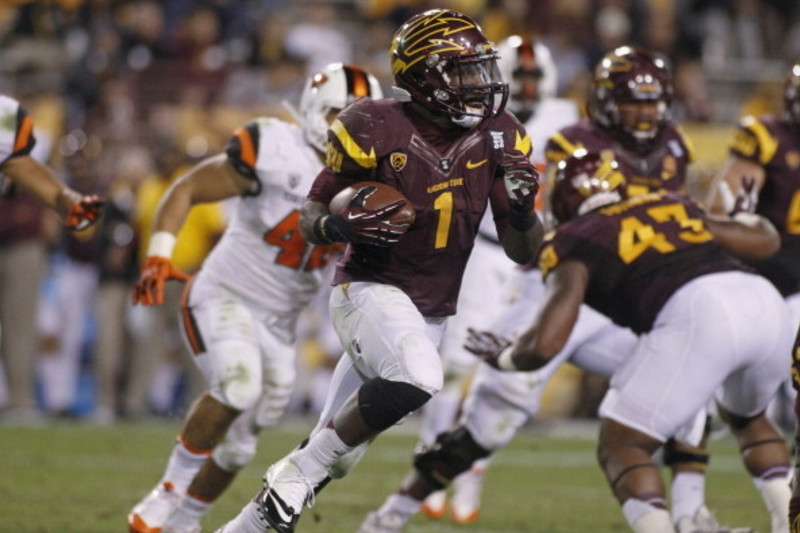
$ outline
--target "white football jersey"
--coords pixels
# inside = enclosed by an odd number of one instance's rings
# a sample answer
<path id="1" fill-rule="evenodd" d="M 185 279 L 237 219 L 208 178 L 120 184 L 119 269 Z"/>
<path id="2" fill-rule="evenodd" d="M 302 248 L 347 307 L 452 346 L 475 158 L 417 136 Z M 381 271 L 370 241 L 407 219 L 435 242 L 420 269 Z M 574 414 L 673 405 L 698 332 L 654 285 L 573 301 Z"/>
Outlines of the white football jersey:
<path id="1" fill-rule="evenodd" d="M 571 100 L 559 98 L 546 98 L 539 103 L 535 113 L 524 125 L 532 141 L 533 148 L 531 159 L 541 172 L 546 165 L 544 149 L 549 138 L 563 128 L 580 120 L 580 115 L 576 104 Z"/>
<path id="2" fill-rule="evenodd" d="M 298 314 L 310 301 L 322 282 L 324 267 L 338 253 L 333 246 L 314 246 L 307 242 L 299 232 L 300 209 L 313 182 L 323 165 L 317 153 L 304 139 L 300 127 L 272 118 L 260 118 L 235 132 L 227 151 L 229 161 L 238 169 L 255 180 L 253 194 L 243 196 L 233 210 L 228 228 L 204 263 L 197 280 L 221 285 L 242 299 L 260 320 L 265 320 L 274 333 L 293 334 Z"/>
<path id="3" fill-rule="evenodd" d="M 14 154 L 28 154 L 34 145 L 32 120 L 16 99 L 0 94 L 0 166 Z"/>

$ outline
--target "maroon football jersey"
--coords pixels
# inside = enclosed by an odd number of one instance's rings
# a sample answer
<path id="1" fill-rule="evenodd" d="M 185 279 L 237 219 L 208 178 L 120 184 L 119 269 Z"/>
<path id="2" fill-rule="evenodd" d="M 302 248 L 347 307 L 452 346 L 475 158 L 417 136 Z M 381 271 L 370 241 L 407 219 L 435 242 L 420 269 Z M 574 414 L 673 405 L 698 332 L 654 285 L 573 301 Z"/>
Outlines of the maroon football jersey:
<path id="1" fill-rule="evenodd" d="M 650 152 L 644 155 L 629 151 L 612 138 L 608 132 L 588 119 L 584 119 L 552 135 L 544 148 L 548 164 L 554 165 L 581 147 L 591 152 L 602 153 L 607 152 L 615 158 L 628 182 L 627 192 L 631 196 L 662 190 L 673 191 L 684 191 L 688 165 L 693 159 L 693 148 L 688 139 L 679 128 L 672 124 L 667 124 L 658 135 Z"/>
<path id="2" fill-rule="evenodd" d="M 394 285 L 406 292 L 424 316 L 435 317 L 453 315 L 464 269 L 471 251 L 480 221 L 490 201 L 499 234 L 507 228 L 509 207 L 499 160 L 504 150 L 517 149 L 528 155 L 531 150 L 530 140 L 521 124 L 509 113 L 483 121 L 475 128 L 444 132 L 411 115 L 405 104 L 393 99 L 376 100 L 362 99 L 345 109 L 331 126 L 326 167 L 317 178 L 308 196 L 309 200 L 328 204 L 337 192 L 355 182 L 369 180 L 385 182 L 402 192 L 412 203 L 416 216 L 414 223 L 398 243 L 386 248 L 351 243 L 337 266 L 333 284 L 351 281 L 372 281 Z"/>
<path id="3" fill-rule="evenodd" d="M 576 260 L 585 264 L 589 271 L 589 282 L 584 302 L 618 323 L 638 333 L 649 331 L 659 311 L 672 294 L 687 282 L 705 274 L 746 268 L 723 251 L 703 224 L 700 207 L 687 197 L 675 193 L 659 192 L 634 197 L 619 203 L 600 208 L 563 224 L 547 239 L 539 257 L 539 265 L 545 277 L 563 261 Z"/>
<path id="4" fill-rule="evenodd" d="M 748 160 L 764 168 L 766 180 L 759 194 L 756 212 L 771 221 L 781 235 L 781 250 L 769 259 L 755 264 L 756 270 L 770 280 L 785 297 L 800 290 L 800 129 L 783 119 L 771 115 L 758 118 L 750 116 L 742 119 L 730 150 L 732 155 Z"/>

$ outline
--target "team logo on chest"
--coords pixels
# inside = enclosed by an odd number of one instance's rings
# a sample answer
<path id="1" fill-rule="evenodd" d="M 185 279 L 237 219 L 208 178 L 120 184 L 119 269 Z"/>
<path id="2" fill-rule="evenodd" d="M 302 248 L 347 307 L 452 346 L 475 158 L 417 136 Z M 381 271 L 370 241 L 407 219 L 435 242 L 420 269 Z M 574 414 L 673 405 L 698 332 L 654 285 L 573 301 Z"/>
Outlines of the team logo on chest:
<path id="1" fill-rule="evenodd" d="M 398 172 L 402 170 L 406 166 L 407 162 L 407 155 L 399 152 L 395 152 L 390 155 L 390 163 L 393 169 Z"/>
<path id="2" fill-rule="evenodd" d="M 450 160 L 451 159 L 440 159 L 439 162 L 439 166 L 442 171 L 447 172 L 451 169 L 452 164 Z"/>

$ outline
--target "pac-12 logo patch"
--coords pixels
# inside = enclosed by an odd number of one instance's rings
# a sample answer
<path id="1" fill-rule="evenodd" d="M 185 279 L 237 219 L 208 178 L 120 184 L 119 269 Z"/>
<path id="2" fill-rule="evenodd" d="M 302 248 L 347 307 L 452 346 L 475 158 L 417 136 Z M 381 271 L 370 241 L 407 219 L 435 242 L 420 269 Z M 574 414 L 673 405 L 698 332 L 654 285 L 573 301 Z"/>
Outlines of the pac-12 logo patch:
<path id="1" fill-rule="evenodd" d="M 392 168 L 396 171 L 400 171 L 406 166 L 407 162 L 407 155 L 403 153 L 395 152 L 390 155 L 390 161 Z"/>

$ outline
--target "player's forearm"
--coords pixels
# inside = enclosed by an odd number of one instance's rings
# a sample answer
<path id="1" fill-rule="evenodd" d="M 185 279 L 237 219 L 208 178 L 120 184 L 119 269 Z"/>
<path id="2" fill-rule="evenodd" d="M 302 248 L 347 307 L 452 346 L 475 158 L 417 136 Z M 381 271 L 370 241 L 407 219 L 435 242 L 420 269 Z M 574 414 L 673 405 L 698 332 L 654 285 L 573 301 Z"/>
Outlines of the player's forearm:
<path id="1" fill-rule="evenodd" d="M 67 216 L 75 203 L 80 200 L 81 195 L 67 187 L 57 179 L 49 169 L 29 156 L 15 156 L 5 162 L 2 168 L 3 173 L 21 187 L 35 196 L 43 203 L 57 212 L 62 218 Z"/>
<path id="2" fill-rule="evenodd" d="M 537 217 L 535 224 L 530 228 L 524 231 L 521 231 L 510 226 L 505 229 L 501 241 L 503 247 L 506 254 L 510 259 L 519 264 L 528 264 L 534 260 L 543 240 L 544 234 L 543 226 L 541 222 Z"/>
<path id="3" fill-rule="evenodd" d="M 766 260 L 780 250 L 780 237 L 774 226 L 766 218 L 750 213 L 739 213 L 732 219 L 720 219 L 710 218 L 706 222 L 716 241 L 730 254 L 740 259 L 748 261 L 753 260 Z"/>
<path id="4" fill-rule="evenodd" d="M 319 218 L 329 214 L 328 208 L 322 202 L 307 201 L 302 207 L 300 223 L 300 232 L 307 241 L 313 244 L 330 244 L 319 237 L 314 230 L 314 226 Z"/>
<path id="5" fill-rule="evenodd" d="M 193 204 L 191 188 L 178 181 L 173 184 L 166 192 L 158 206 L 152 227 L 152 234 L 163 232 L 176 236 L 180 231 L 184 224 Z"/>

